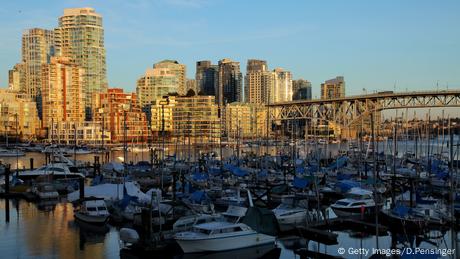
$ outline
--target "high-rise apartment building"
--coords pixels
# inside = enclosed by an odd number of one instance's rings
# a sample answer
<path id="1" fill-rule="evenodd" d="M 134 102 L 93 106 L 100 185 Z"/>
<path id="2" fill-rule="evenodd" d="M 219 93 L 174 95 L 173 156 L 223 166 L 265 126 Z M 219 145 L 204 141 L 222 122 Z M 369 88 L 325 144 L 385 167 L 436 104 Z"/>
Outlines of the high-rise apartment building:
<path id="1" fill-rule="evenodd" d="M 50 30 L 36 28 L 24 30 L 22 37 L 22 60 L 24 72 L 24 86 L 20 91 L 24 92 L 29 98 L 35 98 L 40 95 L 41 89 L 41 77 L 42 65 L 49 64 L 54 53 L 54 32 Z"/>
<path id="2" fill-rule="evenodd" d="M 273 84 L 272 91 L 270 91 L 270 95 L 269 102 L 272 103 L 291 101 L 292 101 L 292 76 L 291 72 L 283 70 L 282 68 L 276 68 L 273 72 Z"/>
<path id="3" fill-rule="evenodd" d="M 155 64 L 152 68 L 147 69 L 144 75 L 137 80 L 136 92 L 139 99 L 139 104 L 143 107 L 154 104 L 158 98 L 161 98 L 166 95 L 182 92 L 181 94 L 185 95 L 186 84 L 185 79 L 185 65 L 177 63 L 177 61 L 165 60 Z M 179 90 L 182 86 L 183 90 Z"/>
<path id="4" fill-rule="evenodd" d="M 59 19 L 59 24 L 55 31 L 55 42 L 57 55 L 70 58 L 70 61 L 82 68 L 84 72 L 83 77 L 85 95 L 86 111 L 87 119 L 91 119 L 91 102 L 93 93 L 102 93 L 107 91 L 106 64 L 106 51 L 104 45 L 104 32 L 101 15 L 95 12 L 93 8 L 84 7 L 86 8 L 74 8 L 64 9 L 64 14 Z"/>
<path id="5" fill-rule="evenodd" d="M 321 84 L 321 99 L 329 99 L 340 98 L 345 97 L 345 84 L 344 77 L 342 76 L 337 76 L 336 78 L 328 80 Z"/>
<path id="6" fill-rule="evenodd" d="M 217 102 L 222 108 L 223 104 L 244 100 L 244 95 L 242 81 L 242 74 L 240 71 L 240 63 L 233 61 L 229 59 L 221 59 L 218 64 L 218 86 L 216 95 L 218 99 Z"/>
<path id="7" fill-rule="evenodd" d="M 46 64 L 42 65 L 42 75 L 41 79 L 42 91 L 42 118 L 43 128 L 49 128 L 53 122 L 67 122 L 80 123 L 84 121 L 85 117 L 85 108 L 84 87 L 83 80 L 84 70 L 75 64 L 67 57 L 53 57 L 50 64 Z"/>
<path id="8" fill-rule="evenodd" d="M 293 80 L 292 84 L 293 90 L 293 100 L 311 100 L 312 98 L 312 88 L 311 84 L 312 83 L 307 80 L 301 79 L 297 79 L 299 80 Z"/>
<path id="9" fill-rule="evenodd" d="M 267 103 L 270 89 L 272 89 L 274 81 L 273 73 L 268 70 L 267 61 L 261 60 L 249 59 L 247 65 L 244 91 L 245 89 L 245 101 L 251 103 Z"/>
<path id="10" fill-rule="evenodd" d="M 217 65 L 212 65 L 211 61 L 198 61 L 196 64 L 196 73 L 195 77 L 197 88 L 197 94 L 204 95 L 216 95 L 218 80 L 218 72 L 219 70 Z"/>
<path id="11" fill-rule="evenodd" d="M 218 106 L 216 105 L 214 96 L 192 96 L 188 97 L 180 96 L 170 96 L 170 97 L 158 99 L 155 105 L 152 106 L 151 111 L 152 116 L 151 121 L 152 121 L 151 128 L 155 135 L 162 136 L 164 130 L 166 136 L 170 136 L 176 138 L 179 143 L 206 143 L 218 143 L 221 133 L 220 120 L 218 116 Z"/>

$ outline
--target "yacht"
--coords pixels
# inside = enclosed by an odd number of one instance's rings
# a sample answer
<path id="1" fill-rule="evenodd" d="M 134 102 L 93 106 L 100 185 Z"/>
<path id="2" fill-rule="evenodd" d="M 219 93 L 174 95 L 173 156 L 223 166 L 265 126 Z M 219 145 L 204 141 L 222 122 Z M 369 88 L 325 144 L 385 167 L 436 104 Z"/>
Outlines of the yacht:
<path id="1" fill-rule="evenodd" d="M 103 199 L 90 199 L 82 201 L 80 207 L 75 210 L 74 213 L 75 218 L 86 223 L 94 224 L 99 225 L 103 225 L 107 222 L 109 217 L 109 213 L 106 207 L 105 203 Z"/>
<path id="2" fill-rule="evenodd" d="M 251 228 L 247 225 L 242 223 L 233 223 L 222 221 L 220 222 L 212 222 L 195 225 L 191 231 L 180 232 L 175 235 L 175 239 L 185 253 L 214 252 L 224 251 L 252 247 L 269 244 L 274 244 L 276 237 L 259 233 Z"/>
<path id="3" fill-rule="evenodd" d="M 59 198 L 59 194 L 53 184 L 49 183 L 38 183 L 32 187 L 32 193 L 36 195 L 40 200 L 54 199 L 58 199 Z"/>
<path id="4" fill-rule="evenodd" d="M 350 188 L 350 191 L 346 194 L 344 199 L 340 199 L 330 206 L 338 217 L 344 217 L 359 216 L 370 215 L 375 213 L 375 207 L 376 205 L 374 200 L 372 191 L 366 190 L 358 187 Z"/>
<path id="5" fill-rule="evenodd" d="M 65 178 L 69 179 L 70 178 L 77 179 L 86 177 L 83 174 L 70 171 L 69 166 L 65 163 L 53 163 L 41 167 L 37 169 L 33 170 L 25 171 L 19 173 L 18 178 L 23 180 L 27 180 L 34 179 L 40 176 L 51 176 L 53 180 Z"/>
<path id="6" fill-rule="evenodd" d="M 25 156 L 25 153 L 17 149 L 8 149 L 0 148 L 0 157 L 12 157 L 21 156 Z"/>
<path id="7" fill-rule="evenodd" d="M 305 224 L 307 220 L 307 214 L 308 212 L 306 208 L 302 207 L 295 203 L 295 197 L 292 195 L 287 195 L 282 197 L 282 201 L 279 206 L 272 210 L 277 220 L 281 230 L 287 230 L 293 228 L 297 225 L 301 224 Z"/>

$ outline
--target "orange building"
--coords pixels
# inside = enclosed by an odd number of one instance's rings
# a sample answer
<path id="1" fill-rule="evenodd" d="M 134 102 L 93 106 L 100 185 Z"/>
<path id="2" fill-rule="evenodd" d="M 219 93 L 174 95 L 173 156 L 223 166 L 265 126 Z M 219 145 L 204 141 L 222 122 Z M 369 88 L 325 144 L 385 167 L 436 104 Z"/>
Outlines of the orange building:
<path id="1" fill-rule="evenodd" d="M 147 141 L 148 133 L 146 115 L 142 110 L 138 102 L 137 95 L 134 93 L 124 93 L 123 89 L 119 88 L 109 88 L 107 93 L 95 93 L 93 96 L 93 109 L 94 121 L 101 124 L 104 124 L 104 128 L 111 132 L 111 143 L 120 143 L 124 142 L 125 126 L 126 121 L 126 142 L 133 143 Z"/>

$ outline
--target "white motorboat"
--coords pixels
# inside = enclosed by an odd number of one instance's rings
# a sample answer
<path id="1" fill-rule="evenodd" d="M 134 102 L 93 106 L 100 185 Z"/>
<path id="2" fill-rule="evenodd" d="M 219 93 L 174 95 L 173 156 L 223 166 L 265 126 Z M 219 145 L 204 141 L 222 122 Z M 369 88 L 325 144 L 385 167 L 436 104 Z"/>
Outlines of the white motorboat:
<path id="1" fill-rule="evenodd" d="M 39 199 L 43 200 L 52 199 L 57 199 L 59 198 L 59 194 L 53 184 L 49 183 L 38 183 L 32 187 L 32 193 L 36 195 Z"/>
<path id="2" fill-rule="evenodd" d="M 75 218 L 79 220 L 87 223 L 101 225 L 105 224 L 108 220 L 110 214 L 107 209 L 105 203 L 103 199 L 93 199 L 89 200 L 84 200 L 80 206 L 80 207 L 75 210 L 74 213 Z"/>
<path id="3" fill-rule="evenodd" d="M 63 163 L 53 163 L 41 167 L 37 169 L 33 170 L 25 171 L 19 173 L 18 178 L 25 180 L 34 179 L 40 176 L 50 176 L 53 180 L 56 179 L 66 178 L 68 179 L 70 178 L 75 179 L 82 178 L 86 177 L 83 174 L 79 173 L 71 172 L 67 164 Z"/>
<path id="4" fill-rule="evenodd" d="M 282 201 L 280 205 L 272 210 L 277 220 L 281 230 L 287 230 L 295 227 L 300 224 L 304 225 L 307 220 L 307 214 L 308 212 L 306 208 L 298 206 L 295 202 L 294 195 L 289 195 L 285 197 L 282 197 Z"/>
<path id="5" fill-rule="evenodd" d="M 338 217 L 366 216 L 374 214 L 376 205 L 374 200 L 372 191 L 367 190 L 357 187 L 353 188 L 346 194 L 344 199 L 340 199 L 330 206 Z"/>
<path id="6" fill-rule="evenodd" d="M 17 149 L 8 149 L 0 148 L 0 157 L 12 157 L 21 156 L 25 156 L 25 153 Z"/>
<path id="7" fill-rule="evenodd" d="M 195 225 L 191 231 L 182 232 L 175 234 L 175 239 L 185 253 L 211 252 L 215 252 L 231 250 L 258 246 L 268 244 L 274 244 L 276 237 L 259 233 L 243 223 L 232 223 L 223 221 L 221 222 L 213 222 Z"/>

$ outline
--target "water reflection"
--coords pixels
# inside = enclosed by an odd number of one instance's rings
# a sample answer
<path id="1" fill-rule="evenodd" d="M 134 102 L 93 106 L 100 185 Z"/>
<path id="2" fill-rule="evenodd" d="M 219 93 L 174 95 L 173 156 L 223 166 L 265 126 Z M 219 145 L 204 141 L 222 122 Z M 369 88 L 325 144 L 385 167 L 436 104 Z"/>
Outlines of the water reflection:
<path id="1" fill-rule="evenodd" d="M 20 201 L 9 200 L 10 206 L 17 208 L 16 212 L 10 211 L 10 222 L 6 224 L 6 200 L 0 200 L 1 221 L 0 224 L 1 233 L 0 238 L 0 251 L 2 251 L 2 258 L 48 257 L 69 258 L 111 258 L 118 257 L 118 234 L 114 228 L 102 230 L 88 231 L 87 227 L 79 225 L 74 220 L 72 204 L 66 203 L 44 204 L 35 204 L 19 200 Z"/>

